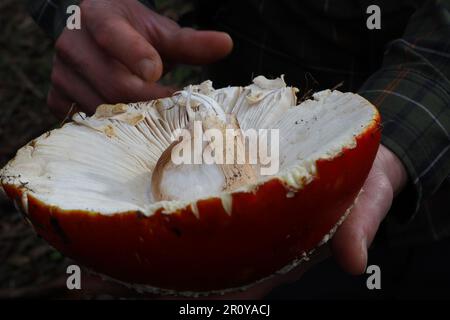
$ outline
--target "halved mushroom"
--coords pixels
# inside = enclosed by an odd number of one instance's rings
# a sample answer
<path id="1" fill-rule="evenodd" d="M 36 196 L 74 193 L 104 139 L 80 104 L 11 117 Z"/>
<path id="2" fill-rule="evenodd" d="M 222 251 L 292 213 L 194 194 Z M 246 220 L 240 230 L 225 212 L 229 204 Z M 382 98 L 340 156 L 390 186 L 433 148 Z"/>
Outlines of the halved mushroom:
<path id="1" fill-rule="evenodd" d="M 215 292 L 249 285 L 280 271 L 285 272 L 302 261 L 313 249 L 327 241 L 353 204 L 372 165 L 380 140 L 379 113 L 367 100 L 355 94 L 326 90 L 314 94 L 313 98 L 296 105 L 296 89 L 286 85 L 281 77 L 271 81 L 259 75 L 248 87 L 230 87 L 214 90 L 210 81 L 186 88 L 170 97 L 148 102 L 99 106 L 92 118 L 78 112 L 72 122 L 38 137 L 19 150 L 16 156 L 0 171 L 2 188 L 19 206 L 41 236 L 60 251 L 99 272 L 118 280 L 149 289 L 162 288 L 164 292 Z M 246 147 L 245 130 L 257 129 L 261 132 L 278 132 L 278 137 L 266 137 L 265 144 L 258 145 L 270 154 L 271 146 L 278 146 L 278 171 L 269 175 L 263 173 L 270 164 L 258 154 L 256 163 L 251 163 L 247 154 L 244 163 L 235 160 L 224 164 L 203 162 L 191 164 L 173 162 L 174 149 L 190 141 L 175 134 L 182 129 L 192 131 L 197 120 L 204 129 L 214 129 L 224 133 L 225 128 L 239 129 L 233 139 L 238 144 L 231 146 L 224 142 L 223 150 Z M 211 140 L 202 142 L 202 151 L 211 146 Z M 197 157 L 204 159 L 204 152 Z"/>

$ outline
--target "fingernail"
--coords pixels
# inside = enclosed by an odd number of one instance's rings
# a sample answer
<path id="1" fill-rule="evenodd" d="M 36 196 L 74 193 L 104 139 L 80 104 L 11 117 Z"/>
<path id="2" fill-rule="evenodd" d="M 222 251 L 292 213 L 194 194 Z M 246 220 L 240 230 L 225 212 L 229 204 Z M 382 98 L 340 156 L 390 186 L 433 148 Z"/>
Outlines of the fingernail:
<path id="1" fill-rule="evenodd" d="M 155 67 L 153 62 L 152 61 L 148 59 L 143 59 L 145 60 L 141 60 L 138 64 L 140 76 L 144 81 L 149 81 L 153 80 Z"/>

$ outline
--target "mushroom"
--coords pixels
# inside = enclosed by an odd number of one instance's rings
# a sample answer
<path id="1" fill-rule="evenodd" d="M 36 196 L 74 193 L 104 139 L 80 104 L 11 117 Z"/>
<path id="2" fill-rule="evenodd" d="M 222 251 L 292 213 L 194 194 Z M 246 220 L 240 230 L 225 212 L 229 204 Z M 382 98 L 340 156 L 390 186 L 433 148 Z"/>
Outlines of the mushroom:
<path id="1" fill-rule="evenodd" d="M 371 167 L 380 142 L 380 116 L 375 107 L 359 95 L 331 90 L 321 91 L 297 105 L 296 96 L 297 89 L 286 85 L 283 78 L 271 79 L 258 75 L 249 86 L 214 89 L 210 81 L 187 87 L 171 97 L 145 102 L 99 106 L 92 117 L 77 112 L 70 123 L 42 135 L 18 150 L 17 155 L 0 171 L 1 185 L 8 196 L 15 201 L 39 234 L 58 250 L 103 275 L 142 290 L 162 293 L 197 294 L 221 293 L 249 286 L 280 272 L 286 272 L 306 259 L 310 253 L 329 239 L 355 202 Z M 196 126 L 206 132 L 220 133 L 225 136 L 231 131 L 231 138 L 220 143 L 219 138 L 198 140 L 195 134 Z M 252 132 L 257 134 L 257 146 L 249 146 Z M 173 161 L 176 155 L 191 162 Z M 212 162 L 211 158 L 229 160 Z M 188 158 L 184 152 L 192 150 Z"/>

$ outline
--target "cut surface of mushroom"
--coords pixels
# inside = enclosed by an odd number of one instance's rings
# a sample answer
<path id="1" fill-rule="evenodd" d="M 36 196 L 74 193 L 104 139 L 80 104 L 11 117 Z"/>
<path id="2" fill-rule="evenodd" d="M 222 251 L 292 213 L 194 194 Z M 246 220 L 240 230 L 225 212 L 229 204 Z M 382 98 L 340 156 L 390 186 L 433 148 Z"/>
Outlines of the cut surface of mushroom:
<path id="1" fill-rule="evenodd" d="M 202 187 L 197 187 L 206 184 L 210 185 L 211 181 L 215 181 L 217 189 L 224 192 L 230 192 L 242 186 L 256 183 L 256 173 L 245 154 L 243 136 L 240 131 L 238 121 L 235 115 L 227 115 L 222 107 L 214 100 L 209 97 L 199 93 L 192 93 L 192 90 L 179 93 L 186 99 L 186 106 L 190 121 L 185 129 L 190 133 L 188 137 L 180 137 L 168 146 L 156 163 L 152 175 L 152 190 L 154 199 L 158 201 L 165 200 L 188 200 L 196 196 L 201 197 L 206 196 L 203 190 L 208 190 Z M 178 164 L 173 162 L 173 151 L 178 148 L 185 152 L 189 151 L 190 156 L 187 162 Z M 221 153 L 218 161 L 205 161 L 205 154 L 212 154 Z M 203 141 L 203 132 L 214 132 L 215 136 L 207 141 Z M 237 157 L 240 153 L 245 155 L 244 163 L 239 163 Z M 174 183 L 186 192 L 181 193 L 173 188 Z M 234 156 L 232 161 L 225 161 L 230 153 Z M 196 148 L 196 139 L 200 139 L 201 148 Z M 227 139 L 227 130 L 232 132 L 232 139 Z M 195 126 L 200 127 L 200 130 L 195 130 Z M 200 163 L 195 163 L 198 158 Z M 191 179 L 187 178 L 192 175 Z"/>
<path id="2" fill-rule="evenodd" d="M 92 117 L 79 113 L 75 114 L 72 122 L 39 137 L 18 151 L 16 157 L 0 172 L 2 183 L 22 187 L 26 193 L 47 204 L 66 210 L 86 210 L 106 215 L 130 211 L 137 211 L 148 216 L 161 208 L 168 213 L 190 205 L 198 200 L 210 197 L 225 198 L 232 192 L 251 192 L 261 184 L 271 179 L 279 179 L 294 192 L 310 181 L 314 174 L 317 160 L 331 158 L 341 153 L 344 148 L 352 148 L 356 145 L 355 137 L 366 129 L 374 121 L 377 111 L 367 100 L 355 94 L 327 90 L 316 93 L 313 98 L 296 105 L 296 88 L 286 86 L 282 78 L 270 80 L 260 76 L 249 86 L 214 89 L 210 81 L 186 88 L 170 97 L 148 102 L 113 105 L 102 105 Z M 222 131 L 226 128 L 236 128 L 238 133 L 250 129 L 276 129 L 279 133 L 279 169 L 277 173 L 269 176 L 260 174 L 261 164 L 238 163 L 177 165 L 170 161 L 172 150 L 187 142 L 179 139 L 174 132 L 181 129 L 193 130 L 192 124 L 200 120 L 204 129 L 215 129 Z M 237 134 L 234 141 L 242 142 L 243 138 Z M 268 149 L 273 141 L 268 140 Z M 204 147 L 208 148 L 208 142 L 204 142 Z M 245 145 L 237 143 L 232 147 Z"/>

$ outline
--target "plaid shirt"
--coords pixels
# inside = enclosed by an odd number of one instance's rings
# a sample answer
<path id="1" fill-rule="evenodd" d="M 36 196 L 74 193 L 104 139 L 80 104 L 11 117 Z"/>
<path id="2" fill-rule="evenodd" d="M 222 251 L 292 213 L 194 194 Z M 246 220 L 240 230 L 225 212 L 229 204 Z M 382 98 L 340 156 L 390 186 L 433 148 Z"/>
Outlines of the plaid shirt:
<path id="1" fill-rule="evenodd" d="M 364 0 L 350 1 L 311 0 L 297 1 L 260 1 L 254 0 L 240 1 L 238 5 L 230 1 L 198 1 L 194 15 L 190 14 L 189 19 L 182 19 L 182 23 L 194 22 L 197 26 L 225 31 L 231 34 L 235 43 L 233 53 L 224 60 L 209 67 L 207 71 L 217 85 L 246 84 L 254 75 L 261 74 L 276 76 L 283 72 L 290 83 L 295 83 L 302 88 L 317 90 L 332 87 L 343 81 L 342 90 L 357 91 L 378 107 L 382 115 L 383 123 L 382 143 L 395 153 L 403 162 L 409 175 L 408 185 L 396 199 L 384 226 L 390 236 L 398 243 L 441 238 L 450 234 L 450 1 L 407 1 L 368 1 Z M 77 0 L 34 0 L 29 2 L 32 15 L 41 26 L 55 39 L 63 29 L 66 17 L 65 8 Z M 381 9 L 381 30 L 369 30 L 366 26 L 366 7 L 376 3 Z M 141 0 L 148 6 L 152 6 L 150 1 Z"/>

